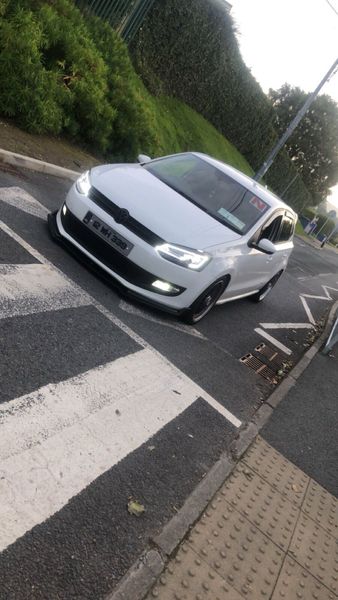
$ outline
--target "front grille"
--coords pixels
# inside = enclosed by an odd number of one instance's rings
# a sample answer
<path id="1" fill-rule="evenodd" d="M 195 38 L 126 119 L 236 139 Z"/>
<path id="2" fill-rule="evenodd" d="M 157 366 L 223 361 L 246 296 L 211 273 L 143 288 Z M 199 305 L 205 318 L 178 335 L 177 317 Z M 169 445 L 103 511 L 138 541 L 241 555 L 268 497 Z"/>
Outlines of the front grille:
<path id="1" fill-rule="evenodd" d="M 131 216 L 126 220 L 128 221 L 123 222 L 123 226 L 148 243 L 154 246 L 163 244 L 166 241 L 146 227 L 141 223 Z M 91 200 L 115 219 L 119 215 L 121 208 L 94 187 L 91 187 L 88 195 Z"/>
<path id="2" fill-rule="evenodd" d="M 175 285 L 180 290 L 177 292 L 162 292 L 151 285 L 158 277 L 150 273 L 137 265 L 128 258 L 117 251 L 98 236 L 84 224 L 67 209 L 65 215 L 61 210 L 61 218 L 62 224 L 66 232 L 86 250 L 106 266 L 127 281 L 136 286 L 162 295 L 177 296 L 186 289 Z"/>

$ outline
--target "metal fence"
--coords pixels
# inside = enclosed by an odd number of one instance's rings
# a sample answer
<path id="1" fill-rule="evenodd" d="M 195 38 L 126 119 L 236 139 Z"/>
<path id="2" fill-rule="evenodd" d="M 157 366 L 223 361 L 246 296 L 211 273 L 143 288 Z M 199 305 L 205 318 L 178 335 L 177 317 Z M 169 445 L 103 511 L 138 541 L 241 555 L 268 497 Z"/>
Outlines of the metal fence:
<path id="1" fill-rule="evenodd" d="M 112 27 L 118 31 L 126 42 L 130 42 L 142 24 L 147 14 L 155 0 L 74 0 L 81 10 L 88 11 L 109 22 Z"/>

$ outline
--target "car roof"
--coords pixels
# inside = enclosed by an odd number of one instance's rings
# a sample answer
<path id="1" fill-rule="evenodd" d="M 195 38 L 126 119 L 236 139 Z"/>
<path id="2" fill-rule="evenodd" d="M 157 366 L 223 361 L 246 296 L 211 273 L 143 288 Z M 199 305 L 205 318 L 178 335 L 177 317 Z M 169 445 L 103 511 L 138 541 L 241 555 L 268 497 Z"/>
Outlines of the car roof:
<path id="1" fill-rule="evenodd" d="M 171 156 L 186 155 L 192 154 L 211 164 L 222 171 L 226 174 L 229 175 L 242 186 L 247 188 L 254 194 L 258 194 L 260 198 L 268 203 L 273 208 L 283 208 L 291 212 L 297 218 L 297 213 L 288 205 L 282 201 L 279 197 L 253 179 L 237 169 L 225 163 L 206 154 L 198 152 L 187 152 L 185 153 L 181 153 Z"/>

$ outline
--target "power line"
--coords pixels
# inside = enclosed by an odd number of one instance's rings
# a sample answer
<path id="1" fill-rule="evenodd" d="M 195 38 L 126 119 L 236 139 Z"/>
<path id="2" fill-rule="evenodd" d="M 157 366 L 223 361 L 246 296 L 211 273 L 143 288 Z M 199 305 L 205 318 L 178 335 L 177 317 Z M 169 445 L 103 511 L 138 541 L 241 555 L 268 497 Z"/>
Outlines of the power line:
<path id="1" fill-rule="evenodd" d="M 338 12 L 335 8 L 331 3 L 330 0 L 326 0 L 326 2 L 331 8 L 335 13 L 338 17 Z"/>

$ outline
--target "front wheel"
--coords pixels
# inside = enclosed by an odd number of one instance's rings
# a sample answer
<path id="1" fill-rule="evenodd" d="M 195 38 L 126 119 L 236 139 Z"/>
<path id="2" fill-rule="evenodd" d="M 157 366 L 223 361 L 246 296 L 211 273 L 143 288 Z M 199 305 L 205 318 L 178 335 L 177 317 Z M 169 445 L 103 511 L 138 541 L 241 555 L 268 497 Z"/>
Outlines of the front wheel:
<path id="1" fill-rule="evenodd" d="M 191 324 L 196 324 L 207 315 L 214 306 L 224 291 L 228 282 L 222 278 L 214 283 L 198 297 L 192 305 L 184 314 L 182 318 L 186 323 Z"/>
<path id="2" fill-rule="evenodd" d="M 278 273 L 269 281 L 255 294 L 251 296 L 251 299 L 255 302 L 262 302 L 271 291 L 278 280 L 282 274 L 282 271 Z"/>

